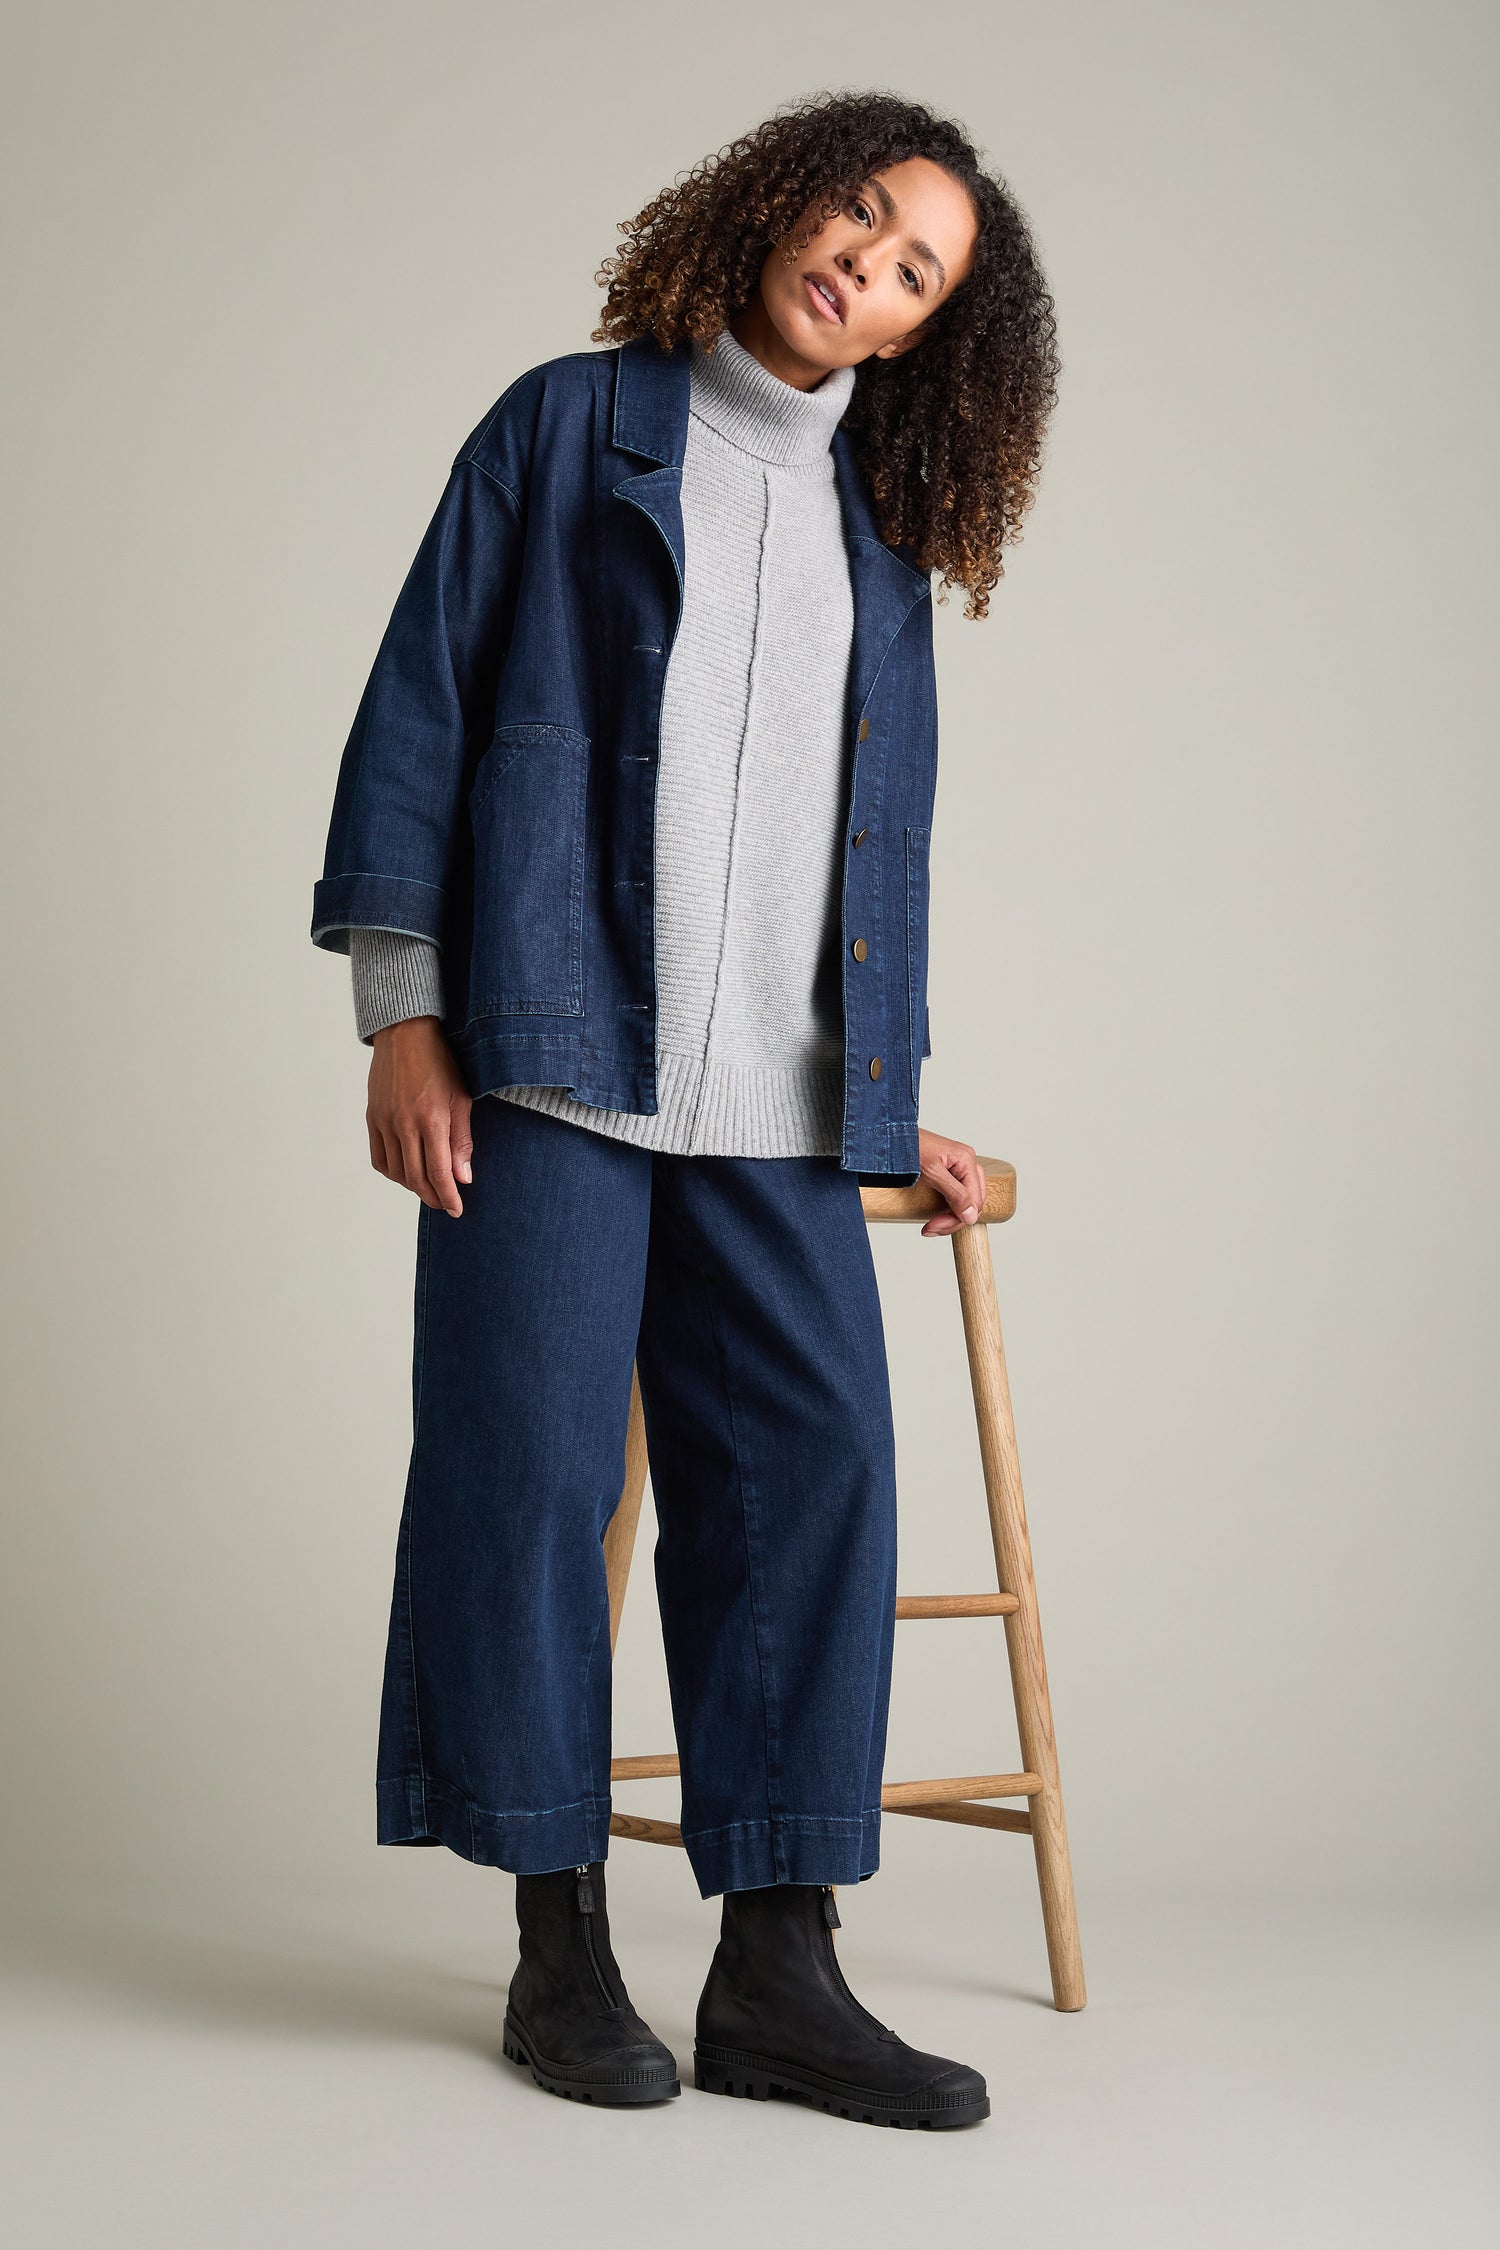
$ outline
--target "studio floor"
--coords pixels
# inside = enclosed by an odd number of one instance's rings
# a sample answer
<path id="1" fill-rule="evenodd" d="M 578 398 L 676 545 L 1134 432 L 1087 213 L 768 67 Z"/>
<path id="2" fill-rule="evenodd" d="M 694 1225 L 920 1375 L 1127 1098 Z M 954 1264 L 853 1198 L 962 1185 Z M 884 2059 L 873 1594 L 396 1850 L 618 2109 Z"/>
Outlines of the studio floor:
<path id="1" fill-rule="evenodd" d="M 190 1909 L 121 1893 L 62 1901 L 19 1920 L 8 1945 L 4 2023 L 8 2236 L 19 2250 L 304 2250 L 437 2242 L 735 2244 L 1025 2242 L 1044 2250 L 1314 2250 L 1492 2246 L 1500 2232 L 1495 2035 L 1500 1920 L 1477 1909 L 1081 1895 L 1091 2006 L 1077 2017 L 1052 2011 L 1028 1864 L 966 1833 L 903 1823 L 878 1880 L 843 1898 L 842 1963 L 865 2003 L 914 2042 L 977 2063 L 991 2084 L 992 2120 L 963 2135 L 906 2134 L 699 2094 L 690 2085 L 692 2012 L 717 1925 L 674 1852 L 617 1844 L 611 1863 L 612 1922 L 634 1997 L 683 2064 L 681 2100 L 640 2114 L 585 2109 L 548 2097 L 500 2056 L 500 2013 L 514 1954 L 508 1882 L 434 1853 L 375 1853 L 346 1884 L 221 1886 Z"/>

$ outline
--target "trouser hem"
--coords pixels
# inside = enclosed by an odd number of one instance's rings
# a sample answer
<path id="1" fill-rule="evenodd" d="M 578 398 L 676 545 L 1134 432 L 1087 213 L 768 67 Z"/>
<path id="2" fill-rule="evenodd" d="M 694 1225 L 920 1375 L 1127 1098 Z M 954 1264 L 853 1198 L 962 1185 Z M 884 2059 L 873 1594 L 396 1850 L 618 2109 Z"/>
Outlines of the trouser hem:
<path id="1" fill-rule="evenodd" d="M 471 1862 L 523 1875 L 604 1860 L 608 1852 L 610 1799 L 591 1797 L 537 1812 L 503 1813 L 485 1809 L 450 1784 L 417 1774 L 377 1781 L 377 1842 L 382 1845 L 443 1845 Z"/>
<path id="2" fill-rule="evenodd" d="M 854 1818 L 783 1815 L 764 1820 L 684 1834 L 683 1841 L 692 1870 L 704 1898 L 728 1891 L 788 1884 L 854 1884 L 876 1873 L 879 1865 L 880 1812 L 873 1810 Z"/>

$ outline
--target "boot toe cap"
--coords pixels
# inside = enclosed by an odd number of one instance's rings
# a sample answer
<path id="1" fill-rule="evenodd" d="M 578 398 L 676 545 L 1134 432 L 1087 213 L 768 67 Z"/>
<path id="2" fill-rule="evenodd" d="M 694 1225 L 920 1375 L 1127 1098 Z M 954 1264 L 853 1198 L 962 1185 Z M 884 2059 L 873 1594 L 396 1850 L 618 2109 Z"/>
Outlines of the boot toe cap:
<path id="1" fill-rule="evenodd" d="M 656 2075 L 677 2076 L 676 2057 L 662 2042 L 652 2039 L 634 2042 L 607 2051 L 596 2059 L 594 2067 L 633 2077 Z"/>
<path id="2" fill-rule="evenodd" d="M 934 2072 L 919 2089 L 921 2096 L 936 2105 L 959 2107 L 968 2107 L 987 2100 L 987 2084 L 983 2074 L 970 2066 L 933 2059 L 938 2064 Z"/>

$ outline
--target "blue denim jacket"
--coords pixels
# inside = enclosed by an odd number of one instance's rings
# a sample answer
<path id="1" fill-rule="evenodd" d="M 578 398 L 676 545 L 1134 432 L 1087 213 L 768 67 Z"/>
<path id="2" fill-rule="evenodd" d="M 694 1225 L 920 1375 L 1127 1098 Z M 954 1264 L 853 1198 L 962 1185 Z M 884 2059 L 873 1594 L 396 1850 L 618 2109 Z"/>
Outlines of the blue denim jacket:
<path id="1" fill-rule="evenodd" d="M 685 557 L 679 492 L 689 403 L 690 348 L 644 337 L 608 350 L 561 355 L 519 376 L 463 446 L 391 615 L 342 756 L 322 878 L 314 888 L 313 940 L 346 953 L 353 925 L 408 930 L 441 944 L 450 1041 L 473 1094 L 512 1084 L 564 1085 L 586 1104 L 655 1114 L 654 807 L 663 680 L 679 616 Z M 879 535 L 847 429 L 839 427 L 832 451 L 848 546 L 854 617 L 847 722 L 849 766 L 841 920 L 846 1083 L 840 1165 L 869 1181 L 916 1178 L 918 1085 L 927 1040 L 928 868 L 938 740 L 929 576 Z"/>

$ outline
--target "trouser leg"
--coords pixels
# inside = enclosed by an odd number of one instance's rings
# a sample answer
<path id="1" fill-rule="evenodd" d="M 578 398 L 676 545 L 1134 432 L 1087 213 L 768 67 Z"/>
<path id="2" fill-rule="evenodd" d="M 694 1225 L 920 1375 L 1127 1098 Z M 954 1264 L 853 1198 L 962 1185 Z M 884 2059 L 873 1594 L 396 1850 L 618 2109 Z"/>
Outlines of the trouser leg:
<path id="1" fill-rule="evenodd" d="M 684 1840 L 702 1895 L 780 1883 L 852 1883 L 875 1871 L 895 1605 L 894 1444 L 880 1303 L 856 1178 L 831 1160 L 657 1157 L 638 1361 L 659 1527 L 656 1572 L 682 1777 Z"/>
<path id="2" fill-rule="evenodd" d="M 414 1369 L 414 1439 L 399 1538 L 381 1717 L 378 1793 L 380 1842 L 446 1844 L 466 1858 L 528 1874 L 604 1858 L 609 1824 L 610 1668 L 607 1585 L 600 1539 L 623 1488 L 625 1437 L 649 1232 L 651 1160 L 647 1153 L 495 1097 L 474 1104 L 474 1175 L 460 1219 L 423 1208 L 419 1222 Z"/>

